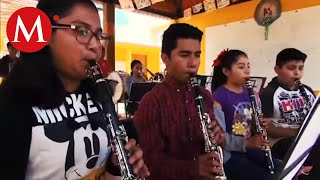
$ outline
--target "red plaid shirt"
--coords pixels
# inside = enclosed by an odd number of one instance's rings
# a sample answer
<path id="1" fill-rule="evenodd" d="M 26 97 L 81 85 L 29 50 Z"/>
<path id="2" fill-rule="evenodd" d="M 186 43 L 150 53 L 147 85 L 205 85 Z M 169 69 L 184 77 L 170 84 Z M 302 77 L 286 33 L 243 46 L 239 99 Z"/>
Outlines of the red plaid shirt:
<path id="1" fill-rule="evenodd" d="M 171 78 L 167 76 L 164 82 L 158 85 L 151 91 L 144 96 L 134 117 L 134 122 L 139 134 L 140 145 L 144 153 L 144 159 L 151 173 L 150 179 L 155 180 L 182 180 L 194 179 L 198 174 L 196 159 L 199 155 L 204 154 L 204 138 L 201 129 L 200 121 L 192 91 L 190 84 L 179 85 Z M 215 120 L 213 112 L 213 104 L 212 97 L 209 91 L 202 88 L 206 108 L 209 112 L 211 120 Z"/>

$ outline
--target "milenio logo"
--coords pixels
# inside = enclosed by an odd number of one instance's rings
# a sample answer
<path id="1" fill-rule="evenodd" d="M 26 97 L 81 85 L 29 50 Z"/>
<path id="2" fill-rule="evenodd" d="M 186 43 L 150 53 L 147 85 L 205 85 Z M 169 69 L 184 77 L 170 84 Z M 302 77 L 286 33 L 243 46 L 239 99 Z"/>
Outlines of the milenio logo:
<path id="1" fill-rule="evenodd" d="M 44 12 L 37 8 L 31 7 L 26 7 L 16 10 L 10 17 L 7 24 L 6 30 L 8 39 L 15 48 L 23 52 L 35 52 L 40 50 L 47 45 L 51 37 L 52 31 L 52 26 L 49 18 Z M 58 16 L 54 15 L 54 20 L 58 20 Z"/>

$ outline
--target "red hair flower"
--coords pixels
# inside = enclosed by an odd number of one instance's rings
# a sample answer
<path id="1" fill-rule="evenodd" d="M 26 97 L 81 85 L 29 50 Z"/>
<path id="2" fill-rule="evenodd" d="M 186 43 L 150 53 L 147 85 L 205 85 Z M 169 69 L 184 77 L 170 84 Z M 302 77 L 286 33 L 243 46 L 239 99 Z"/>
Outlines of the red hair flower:
<path id="1" fill-rule="evenodd" d="M 221 51 L 217 58 L 213 61 L 213 63 L 212 67 L 216 67 L 220 65 L 221 63 L 221 58 L 229 51 L 228 47 L 226 50 Z"/>

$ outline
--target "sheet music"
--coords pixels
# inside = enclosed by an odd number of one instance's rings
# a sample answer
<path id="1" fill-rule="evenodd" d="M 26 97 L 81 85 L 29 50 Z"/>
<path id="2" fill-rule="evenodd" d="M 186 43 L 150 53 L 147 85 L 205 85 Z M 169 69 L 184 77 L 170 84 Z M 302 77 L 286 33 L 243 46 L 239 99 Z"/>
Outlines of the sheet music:
<path id="1" fill-rule="evenodd" d="M 285 170 L 290 166 L 308 149 L 314 145 L 314 144 L 317 140 L 320 134 L 320 115 L 319 100 L 319 96 L 318 96 L 314 104 L 306 118 L 297 136 L 297 137 L 301 137 L 298 140 L 298 141 L 287 162 L 286 162 L 284 170 Z M 308 156 L 306 156 L 303 160 L 298 163 L 284 178 L 283 176 L 283 180 L 291 180 L 300 169 L 300 168 Z"/>

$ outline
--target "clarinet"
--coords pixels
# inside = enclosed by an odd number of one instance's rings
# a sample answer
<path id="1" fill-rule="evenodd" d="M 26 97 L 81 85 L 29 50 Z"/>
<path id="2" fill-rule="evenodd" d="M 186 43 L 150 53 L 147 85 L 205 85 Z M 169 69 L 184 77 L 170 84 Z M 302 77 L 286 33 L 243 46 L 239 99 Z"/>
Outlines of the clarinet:
<path id="1" fill-rule="evenodd" d="M 211 121 L 210 117 L 206 111 L 205 108 L 203 101 L 203 97 L 201 94 L 198 82 L 196 76 L 191 76 L 190 79 L 191 84 L 193 93 L 196 103 L 201 124 L 201 128 L 204 136 L 205 144 L 205 152 L 208 153 L 214 153 L 218 155 L 219 157 L 218 161 L 222 164 L 223 164 L 223 152 L 221 147 L 216 144 L 213 144 L 210 137 L 211 131 L 212 130 L 208 127 Z M 227 180 L 224 170 L 222 165 L 222 169 L 223 173 L 220 175 L 217 174 L 216 177 L 221 180 Z"/>
<path id="2" fill-rule="evenodd" d="M 308 113 L 312 106 L 312 104 L 306 91 L 305 90 L 304 85 L 298 80 L 296 80 L 295 83 L 297 86 L 302 97 L 303 97 L 305 104 L 306 115 L 307 113 L 308 115 Z"/>
<path id="3" fill-rule="evenodd" d="M 129 164 L 129 159 L 130 155 L 129 151 L 124 148 L 125 145 L 128 141 L 128 137 L 123 125 L 120 122 L 116 113 L 114 104 L 113 103 L 111 90 L 106 81 L 103 77 L 102 72 L 99 65 L 94 61 L 92 61 L 88 70 L 89 75 L 88 76 L 94 80 L 97 92 L 97 96 L 100 98 L 102 107 L 104 120 L 107 122 L 107 129 L 108 139 L 111 145 L 112 151 L 117 157 L 121 174 L 121 180 L 137 180 L 138 178 L 133 171 L 133 166 Z"/>
<path id="4" fill-rule="evenodd" d="M 246 81 L 246 85 L 249 91 L 249 94 L 252 111 L 253 125 L 254 123 L 252 130 L 253 128 L 253 134 L 265 134 L 264 138 L 267 140 L 267 134 L 266 130 L 261 124 L 261 120 L 262 116 L 260 108 L 257 105 L 256 101 L 256 97 L 253 90 L 253 85 L 252 81 L 248 80 Z M 267 158 L 267 164 L 271 174 L 274 174 L 274 165 L 272 157 L 271 150 L 270 146 L 266 146 L 265 149 L 265 155 Z"/>

